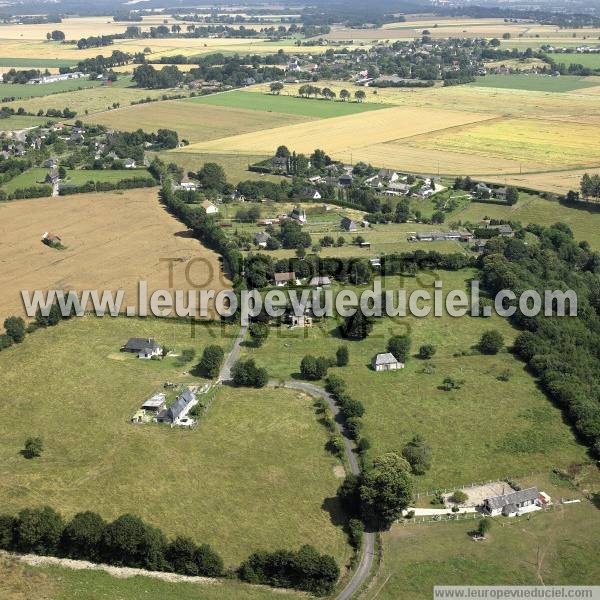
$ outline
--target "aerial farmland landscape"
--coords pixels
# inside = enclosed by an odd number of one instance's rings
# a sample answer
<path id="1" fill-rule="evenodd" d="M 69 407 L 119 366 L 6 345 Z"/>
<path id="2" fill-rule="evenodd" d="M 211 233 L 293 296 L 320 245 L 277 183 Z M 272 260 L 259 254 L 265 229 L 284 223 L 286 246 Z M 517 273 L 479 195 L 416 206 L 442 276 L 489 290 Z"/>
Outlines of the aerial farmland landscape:
<path id="1" fill-rule="evenodd" d="M 340 600 L 419 600 L 435 598 L 600 598 L 600 5 L 597 0 L 411 0 L 280 2 L 189 0 L 6 0 L 0 3 L 0 375 L 3 415 L 0 425 L 0 600 L 257 600 L 318 597 Z"/>

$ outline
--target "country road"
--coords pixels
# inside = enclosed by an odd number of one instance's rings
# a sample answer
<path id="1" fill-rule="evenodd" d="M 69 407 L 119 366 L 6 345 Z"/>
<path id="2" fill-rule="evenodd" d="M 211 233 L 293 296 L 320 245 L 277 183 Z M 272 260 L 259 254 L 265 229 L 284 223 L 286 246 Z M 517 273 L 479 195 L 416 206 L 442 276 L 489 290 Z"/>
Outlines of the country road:
<path id="1" fill-rule="evenodd" d="M 360 474 L 360 467 L 354 449 L 354 443 L 349 436 L 342 421 L 339 409 L 330 394 L 322 388 L 310 383 L 295 381 L 287 381 L 282 384 L 275 381 L 270 381 L 269 386 L 299 390 L 314 397 L 325 398 L 332 412 L 334 420 L 344 440 L 345 454 L 352 472 L 355 476 Z M 338 595 L 335 600 L 348 600 L 356 594 L 368 576 L 373 564 L 375 552 L 375 534 L 371 532 L 364 532 L 360 562 L 348 583 Z"/>
<path id="2" fill-rule="evenodd" d="M 322 388 L 310 383 L 298 381 L 287 381 L 282 383 L 272 380 L 267 384 L 271 387 L 283 387 L 300 391 L 313 397 L 326 399 L 338 429 L 343 438 L 345 453 L 351 472 L 356 475 L 360 475 L 360 466 L 355 453 L 355 446 L 345 427 L 338 407 L 329 393 Z M 364 532 L 360 562 L 348 583 L 338 595 L 336 600 L 348 600 L 354 596 L 367 578 L 372 567 L 375 551 L 375 534 L 371 532 Z M 239 356 L 240 350 L 247 328 L 242 326 L 230 351 L 226 357 L 219 376 L 218 381 L 223 383 L 231 381 L 231 369 Z"/>

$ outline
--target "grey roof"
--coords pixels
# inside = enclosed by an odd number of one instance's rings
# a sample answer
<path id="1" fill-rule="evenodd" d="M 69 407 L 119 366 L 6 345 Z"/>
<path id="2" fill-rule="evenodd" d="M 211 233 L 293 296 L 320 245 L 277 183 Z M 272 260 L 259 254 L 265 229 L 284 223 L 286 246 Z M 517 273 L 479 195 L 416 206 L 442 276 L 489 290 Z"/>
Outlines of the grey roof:
<path id="1" fill-rule="evenodd" d="M 145 401 L 141 408 L 144 409 L 157 409 L 161 407 L 165 403 L 166 399 L 166 395 L 163 393 L 156 393 L 152 397 Z"/>
<path id="2" fill-rule="evenodd" d="M 256 243 L 265 243 L 269 240 L 271 236 L 268 233 L 264 232 L 260 232 L 255 235 L 254 239 Z"/>
<path id="3" fill-rule="evenodd" d="M 340 226 L 343 228 L 349 231 L 357 228 L 356 223 L 348 217 L 344 217 L 341 219 Z"/>
<path id="4" fill-rule="evenodd" d="M 135 351 L 140 351 L 148 349 L 155 350 L 160 347 L 154 339 L 150 338 L 130 338 L 126 344 L 123 347 L 124 350 Z"/>
<path id="5" fill-rule="evenodd" d="M 168 409 L 167 413 L 169 417 L 174 422 L 194 399 L 195 401 L 195 394 L 188 388 L 178 396 L 176 400 L 172 406 Z"/>
<path id="6" fill-rule="evenodd" d="M 531 501 L 537 499 L 539 496 L 539 490 L 535 487 L 534 487 L 514 492 L 506 495 L 493 497 L 486 499 L 486 503 L 490 509 L 500 509 L 510 505 L 519 505 L 526 501 Z"/>
<path id="7" fill-rule="evenodd" d="M 295 272 L 280 272 L 274 274 L 274 281 L 279 282 L 290 281 L 294 281 L 296 277 Z"/>
<path id="8" fill-rule="evenodd" d="M 380 353 L 376 355 L 374 362 L 375 365 L 383 365 L 400 363 L 393 354 L 388 352 L 389 353 Z"/>
<path id="9" fill-rule="evenodd" d="M 316 277 L 312 277 L 309 283 L 309 286 L 331 285 L 331 279 L 327 276 L 314 276 Z"/>

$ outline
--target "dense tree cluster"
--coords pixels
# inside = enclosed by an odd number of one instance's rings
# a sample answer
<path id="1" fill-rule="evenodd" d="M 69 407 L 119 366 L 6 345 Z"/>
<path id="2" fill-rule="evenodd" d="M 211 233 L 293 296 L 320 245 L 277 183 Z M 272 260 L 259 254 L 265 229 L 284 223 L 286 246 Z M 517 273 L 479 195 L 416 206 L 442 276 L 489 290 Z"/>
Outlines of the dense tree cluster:
<path id="1" fill-rule="evenodd" d="M 185 75 L 174 65 L 165 66 L 159 70 L 148 64 L 144 64 L 134 69 L 132 78 L 138 87 L 150 89 L 158 89 L 173 88 L 178 86 L 184 81 Z"/>
<path id="2" fill-rule="evenodd" d="M 239 359 L 233 366 L 231 372 L 233 384 L 242 387 L 249 387 L 262 388 L 268 383 L 268 373 L 266 369 L 257 366 L 253 359 L 245 360 Z"/>
<path id="3" fill-rule="evenodd" d="M 276 587 L 292 588 L 305 591 L 320 596 L 325 596 L 332 592 L 339 576 L 339 568 L 332 556 L 320 553 L 310 545 L 304 545 L 298 551 L 280 550 L 269 552 L 265 551 L 254 553 L 240 566 L 239 573 L 241 579 L 250 583 L 270 585 Z"/>
<path id="4" fill-rule="evenodd" d="M 214 378 L 218 375 L 224 359 L 224 352 L 221 346 L 215 345 L 209 345 L 204 348 L 202 357 L 195 370 L 200 374 L 210 378 Z"/>
<path id="5" fill-rule="evenodd" d="M 574 290 L 577 295 L 577 317 L 548 318 L 542 313 L 534 317 L 526 316 L 518 306 L 510 320 L 523 331 L 515 339 L 514 351 L 527 362 L 530 370 L 539 377 L 541 384 L 548 394 L 564 411 L 580 435 L 600 454 L 600 253 L 591 250 L 586 242 L 576 243 L 570 228 L 562 223 L 551 227 L 529 226 L 528 230 L 538 236 L 539 244 L 525 245 L 520 239 L 494 238 L 488 242 L 482 262 L 482 284 L 492 296 L 504 289 L 512 289 L 517 296 L 527 290 L 535 290 L 544 298 L 545 290 Z"/>
<path id="6" fill-rule="evenodd" d="M 44 555 L 62 556 L 71 558 L 158 571 L 169 571 L 187 575 L 199 575 L 213 577 L 221 576 L 223 572 L 223 562 L 219 555 L 207 545 L 197 545 L 188 538 L 178 537 L 169 542 L 160 530 L 145 523 L 142 519 L 130 514 L 122 515 L 108 524 L 95 512 L 79 512 L 66 524 L 61 515 L 49 507 L 23 509 L 16 517 L 0 514 L 0 549 Z"/>

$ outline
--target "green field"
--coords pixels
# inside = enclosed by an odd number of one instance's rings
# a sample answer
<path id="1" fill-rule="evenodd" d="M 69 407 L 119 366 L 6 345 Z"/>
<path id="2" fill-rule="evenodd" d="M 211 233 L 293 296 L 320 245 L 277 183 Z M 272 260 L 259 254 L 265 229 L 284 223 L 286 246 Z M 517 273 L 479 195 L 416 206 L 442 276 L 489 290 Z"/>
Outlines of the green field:
<path id="1" fill-rule="evenodd" d="M 508 346 L 517 334 L 507 321 L 495 316 L 489 319 L 467 317 L 457 318 L 429 316 L 425 318 L 378 319 L 372 333 L 366 340 L 348 343 L 351 363 L 346 368 L 330 370 L 346 379 L 351 395 L 365 403 L 364 432 L 371 442 L 373 455 L 399 449 L 417 433 L 423 435 L 433 448 L 433 466 L 427 474 L 416 479 L 417 489 L 458 485 L 473 481 L 512 476 L 586 460 L 585 448 L 577 443 L 570 429 L 564 424 L 560 410 L 549 402 L 520 362 L 506 351 L 492 357 L 481 355 L 473 349 L 486 329 L 495 328 L 501 331 Z M 298 375 L 301 358 L 308 353 L 318 356 L 332 356 L 341 342 L 333 323 L 330 319 L 321 326 L 303 330 L 275 329 L 263 347 L 246 349 L 273 377 L 286 379 Z M 430 342 L 437 347 L 437 354 L 429 362 L 412 357 L 404 370 L 388 373 L 376 373 L 369 366 L 375 353 L 385 352 L 388 337 L 407 333 L 411 334 L 413 353 L 417 352 L 420 345 Z M 445 291 L 465 288 L 465 281 L 474 274 L 467 270 L 458 272 L 436 272 L 435 277 L 441 279 Z M 404 281 L 407 290 L 431 288 L 435 275 L 427 273 Z M 443 379 L 449 376 L 465 382 L 459 391 L 447 392 L 440 389 Z M 399 277 L 387 277 L 383 289 L 398 289 L 402 284 Z M 498 379 L 506 370 L 509 374 L 509 382 Z M 432 365 L 431 374 L 423 371 L 428 362 Z"/>
<path id="2" fill-rule="evenodd" d="M 544 199 L 542 196 L 520 193 L 519 201 L 513 207 L 473 202 L 459 209 L 446 218 L 448 222 L 458 221 L 476 223 L 485 218 L 512 220 L 520 222 L 524 226 L 534 223 L 547 226 L 560 222 L 570 225 L 576 239 L 588 241 L 593 248 L 600 248 L 600 237 L 598 227 L 600 223 L 600 212 L 584 207 L 572 207 L 561 204 L 557 201 Z"/>
<path id="3" fill-rule="evenodd" d="M 377 577 L 366 597 L 372 600 L 421 600 L 432 597 L 434 585 L 596 585 L 600 577 L 600 564 L 597 559 L 600 548 L 600 521 L 597 508 L 585 499 L 582 504 L 558 506 L 552 511 L 514 519 L 496 518 L 486 540 L 474 543 L 468 533 L 475 528 L 473 521 L 424 525 L 398 525 L 383 536 L 383 562 Z M 549 491 L 553 499 L 581 497 L 579 491 L 563 487 L 548 488 L 544 484 L 542 488 Z"/>
<path id="4" fill-rule="evenodd" d="M 182 167 L 186 173 L 191 171 L 196 172 L 207 162 L 214 162 L 221 165 L 225 170 L 228 182 L 235 184 L 245 180 L 266 180 L 276 182 L 283 180 L 282 176 L 252 172 L 247 170 L 250 165 L 257 163 L 270 157 L 266 155 L 257 155 L 251 156 L 236 154 L 189 153 L 171 152 L 162 152 L 157 155 L 166 163 L 173 162 Z"/>
<path id="5" fill-rule="evenodd" d="M 192 98 L 186 101 L 196 103 L 227 107 L 289 114 L 320 118 L 331 118 L 385 108 L 384 104 L 334 101 L 320 99 L 310 99 L 291 96 L 267 94 L 263 94 L 255 92 L 233 91 L 229 92 Z"/>
<path id="6" fill-rule="evenodd" d="M 594 69 L 600 69 L 600 53 L 589 53 L 585 54 L 579 53 L 552 53 L 547 55 L 557 63 L 563 63 L 567 65 L 574 64 L 580 64 L 586 67 Z"/>
<path id="7" fill-rule="evenodd" d="M 53 83 L 36 85 L 32 84 L 0 84 L 0 98 L 8 98 L 25 99 L 37 97 L 42 97 L 65 92 L 69 92 L 96 87 L 103 85 L 98 81 L 92 81 L 84 78 L 76 80 L 70 80 Z"/>
<path id="8" fill-rule="evenodd" d="M 13 67 L 17 69 L 34 68 L 40 69 L 49 68 L 72 67 L 77 65 L 79 61 L 76 60 L 62 59 L 25 58 L 0 58 L 0 67 Z"/>
<path id="9" fill-rule="evenodd" d="M 477 78 L 476 82 L 469 84 L 470 86 L 525 90 L 530 91 L 555 92 L 568 92 L 589 87 L 596 87 L 598 84 L 583 77 L 575 76 L 562 76 L 556 77 L 537 75 L 530 75 L 518 74 L 516 75 L 489 75 Z"/>
<path id="10" fill-rule="evenodd" d="M 138 576 L 126 579 L 115 577 L 103 572 L 87 570 L 79 571 L 58 567 L 31 567 L 18 562 L 0 557 L 0 570 L 2 577 L 0 588 L 3 599 L 10 600 L 180 600 L 229 600 L 233 598 L 241 600 L 266 600 L 307 598 L 288 590 L 274 590 L 264 587 L 252 586 L 234 581 L 220 580 L 205 584 L 179 583 L 162 581 L 151 578 Z"/>
<path id="11" fill-rule="evenodd" d="M 82 185 L 90 181 L 99 182 L 104 182 L 117 183 L 123 180 L 138 177 L 149 177 L 149 172 L 145 169 L 107 169 L 103 170 L 69 170 L 63 183 L 77 185 Z"/>
<path id="12" fill-rule="evenodd" d="M 4 420 L 0 428 L 0 501 L 4 512 L 15 512 L 25 507 L 47 504 L 69 516 L 80 510 L 95 510 L 107 519 L 132 511 L 170 535 L 187 535 L 199 542 L 209 542 L 223 557 L 227 566 L 235 566 L 256 549 L 296 548 L 307 542 L 335 556 L 341 566 L 350 554 L 343 531 L 332 524 L 329 512 L 321 508 L 325 499 L 333 497 L 340 481 L 334 470 L 341 464 L 326 452 L 327 431 L 316 419 L 312 400 L 291 390 L 222 389 L 196 430 L 189 431 L 154 425 L 133 425 L 128 421 L 144 400 L 163 387 L 163 382 L 200 382 L 188 373 L 191 365 L 178 366 L 175 357 L 159 361 L 142 361 L 118 351 L 129 337 L 153 337 L 176 351 L 191 347 L 199 358 L 206 344 L 221 344 L 226 350 L 231 346 L 236 328 L 221 330 L 217 324 L 196 327 L 194 334 L 186 323 L 163 320 L 104 319 L 85 317 L 31 334 L 23 344 L 0 353 L 0 382 L 13 410 L 23 418 Z M 18 454 L 26 438 L 34 434 L 43 437 L 45 449 L 40 459 L 29 461 Z"/>
<path id="13" fill-rule="evenodd" d="M 42 125 L 48 121 L 47 117 L 15 115 L 7 118 L 0 119 L 0 131 L 14 131 Z"/>
<path id="14" fill-rule="evenodd" d="M 12 179 L 2 186 L 3 190 L 8 193 L 11 193 L 18 189 L 22 189 L 43 184 L 47 173 L 48 173 L 48 169 L 42 168 L 32 168 L 19 175 Z"/>

